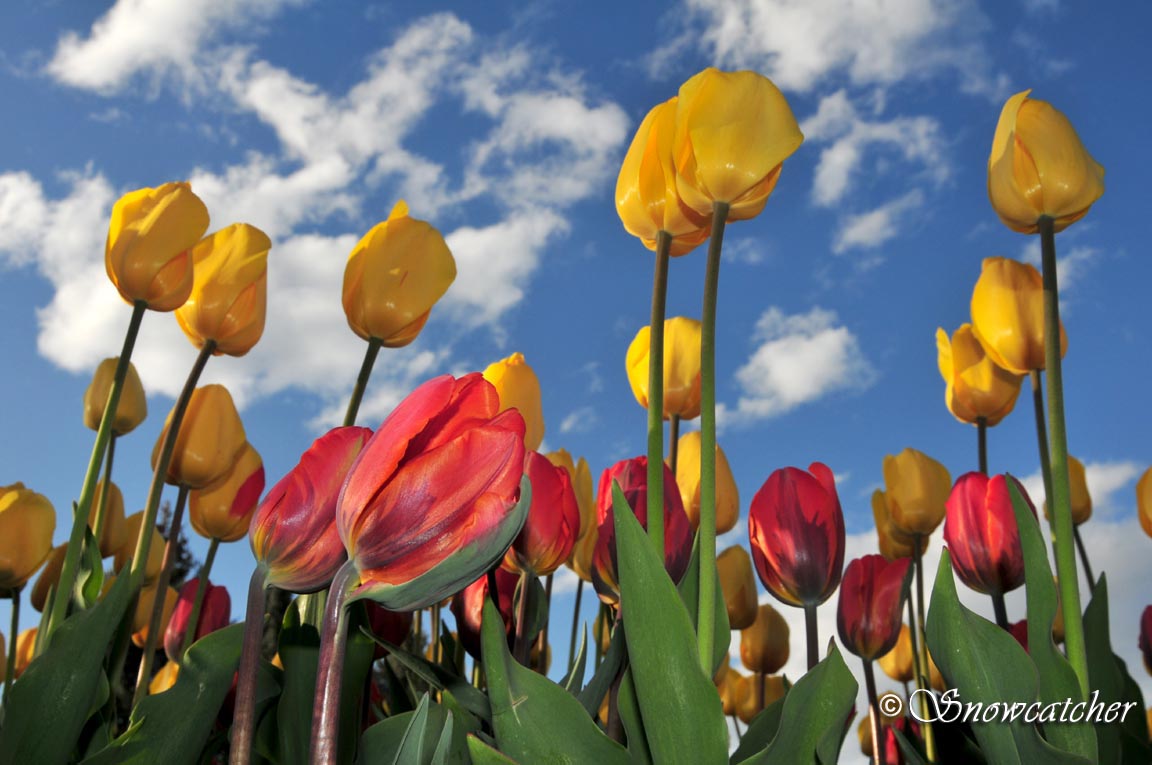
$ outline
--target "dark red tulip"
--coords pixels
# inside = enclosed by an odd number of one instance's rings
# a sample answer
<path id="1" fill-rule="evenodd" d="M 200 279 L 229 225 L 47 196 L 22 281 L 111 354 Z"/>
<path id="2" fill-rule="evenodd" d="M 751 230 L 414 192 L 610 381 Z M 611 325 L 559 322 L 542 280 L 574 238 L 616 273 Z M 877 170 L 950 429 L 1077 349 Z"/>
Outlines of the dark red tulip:
<path id="1" fill-rule="evenodd" d="M 1025 651 L 1028 651 L 1028 628 L 1027 619 L 1023 619 L 1009 625 L 1009 632 L 1017 641 Z"/>
<path id="2" fill-rule="evenodd" d="M 530 450 L 525 457 L 524 471 L 531 483 L 531 503 L 524 526 L 505 556 L 502 567 L 515 572 L 525 571 L 534 576 L 545 576 L 554 572 L 570 556 L 580 528 L 580 511 L 568 472 L 565 468 L 553 465 L 545 456 Z"/>
<path id="3" fill-rule="evenodd" d="M 397 612 L 388 610 L 373 601 L 365 600 L 369 629 L 375 637 L 397 646 L 402 645 L 411 631 L 413 626 L 414 616 L 412 612 Z M 376 644 L 374 658 L 382 658 L 386 651 L 383 646 Z"/>
<path id="4" fill-rule="evenodd" d="M 169 660 L 175 662 L 180 660 L 186 628 L 190 620 L 199 580 L 193 579 L 188 581 L 181 587 L 176 605 L 169 620 L 164 636 L 164 648 Z M 210 633 L 229 625 L 231 617 L 231 599 L 225 587 L 213 585 L 208 582 L 193 638 L 193 643 Z"/>
<path id="5" fill-rule="evenodd" d="M 1152 605 L 1149 605 L 1143 612 L 1140 622 L 1140 630 L 1139 647 L 1143 654 L 1145 665 L 1149 673 L 1152 673 Z"/>
<path id="6" fill-rule="evenodd" d="M 894 720 L 889 726 L 884 726 L 885 758 L 884 762 L 888 765 L 901 765 L 906 762 L 903 755 L 903 751 L 900 747 L 894 731 L 898 730 L 908 741 L 913 742 L 920 738 L 920 724 L 907 716 L 902 716 Z"/>
<path id="7" fill-rule="evenodd" d="M 848 650 L 866 660 L 874 660 L 886 654 L 895 646 L 900 635 L 904 603 L 908 595 L 912 575 L 911 560 L 905 557 L 889 563 L 882 555 L 867 555 L 850 562 L 844 573 L 840 588 L 837 621 L 841 641 Z"/>
<path id="8" fill-rule="evenodd" d="M 641 456 L 620 461 L 604 471 L 600 479 L 597 496 L 598 534 L 593 559 L 592 581 L 597 592 L 605 602 L 614 603 L 620 598 L 616 560 L 615 527 L 612 503 L 612 485 L 615 480 L 643 528 L 647 529 L 647 457 Z M 678 582 L 686 570 L 692 548 L 692 531 L 673 472 L 664 464 L 664 527 L 665 567 L 672 580 Z"/>
<path id="9" fill-rule="evenodd" d="M 470 656 L 477 660 L 481 659 L 481 639 L 480 634 L 484 604 L 488 597 L 488 580 L 486 575 L 481 577 L 453 597 L 450 608 L 456 620 L 457 634 L 461 643 Z M 515 593 L 519 579 L 518 575 L 499 568 L 495 573 L 497 585 L 497 606 L 504 623 L 511 649 Z"/>
<path id="10" fill-rule="evenodd" d="M 845 549 L 845 526 L 832 471 L 819 462 L 810 464 L 808 472 L 791 466 L 774 471 L 753 498 L 749 514 L 749 529 L 752 557 L 761 582 L 776 598 L 789 605 L 811 607 L 825 602 L 835 591 L 840 581 Z"/>
<path id="11" fill-rule="evenodd" d="M 995 475 L 990 478 L 978 472 L 969 472 L 957 480 L 946 503 L 947 510 L 944 536 L 955 572 L 969 588 L 985 594 L 1004 594 L 1024 584 L 1024 564 L 1018 529 L 1005 475 Z M 1021 485 L 1012 479 L 1034 515 L 1035 510 Z"/>

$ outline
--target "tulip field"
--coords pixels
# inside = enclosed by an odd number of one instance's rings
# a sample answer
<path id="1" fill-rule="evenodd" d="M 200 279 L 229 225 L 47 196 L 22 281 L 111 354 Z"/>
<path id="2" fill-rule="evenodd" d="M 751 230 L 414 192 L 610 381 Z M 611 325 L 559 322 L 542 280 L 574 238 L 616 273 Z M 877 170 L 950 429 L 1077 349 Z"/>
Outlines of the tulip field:
<path id="1" fill-rule="evenodd" d="M 957 473 L 916 447 L 875 457 L 883 483 L 859 495 L 872 512 L 867 553 L 854 555 L 846 478 L 823 460 L 761 465 L 761 483 L 742 503 L 732 460 L 718 441 L 735 416 L 718 391 L 718 357 L 731 307 L 746 294 L 730 288 L 740 250 L 731 237 L 790 193 L 787 170 L 810 146 L 787 89 L 754 69 L 705 67 L 648 105 L 614 169 L 618 239 L 643 257 L 652 292 L 634 290 L 648 321 L 614 349 L 637 407 L 634 433 L 603 465 L 554 445 L 575 427 L 545 428 L 543 378 L 511 339 L 505 357 L 484 366 L 446 369 L 435 359 L 376 417 L 371 392 L 465 282 L 452 241 L 409 200 L 395 200 L 387 216 L 349 242 L 340 293 L 317 311 L 342 316 L 362 355 L 359 369 L 324 369 L 336 382 L 342 423 L 289 446 L 295 465 L 272 470 L 248 417 L 245 394 L 210 375 L 257 350 L 277 316 L 268 310 L 278 242 L 258 221 L 217 226 L 230 213 L 211 208 L 197 181 L 164 177 L 118 196 L 105 222 L 104 279 L 89 288 L 120 295 L 121 351 L 89 369 L 82 416 L 92 440 L 87 464 L 55 464 L 56 478 L 73 492 L 71 514 L 30 482 L 0 486 L 0 598 L 11 600 L 11 622 L 0 626 L 0 764 L 535 765 L 553 763 L 1008 763 L 1152 763 L 1152 711 L 1140 685 L 1152 668 L 1152 606 L 1124 617 L 1133 634 L 1114 634 L 1108 551 L 1084 541 L 1093 506 L 1085 464 L 1071 455 L 1067 412 L 1090 405 L 1065 381 L 1069 346 L 1094 340 L 1065 330 L 1058 254 L 1072 248 L 1105 194 L 1105 172 L 1059 105 L 1060 90 L 1017 91 L 987 115 L 986 220 L 1037 246 L 1038 262 L 988 254 L 971 283 L 948 285 L 971 307 L 962 324 L 936 329 L 937 384 L 957 439 L 971 442 L 969 470 Z M 149 411 L 149 356 L 136 341 L 172 318 L 196 356 L 169 411 Z M 1036 484 L 997 469 L 997 426 L 1009 416 L 1035 427 Z M 701 266 L 697 314 L 670 316 L 668 296 L 692 260 Z M 1152 552 L 1152 466 L 1135 485 L 1142 544 Z M 146 468 L 122 456 L 148 419 L 160 428 Z M 245 583 L 221 573 L 218 552 L 243 549 Z M 120 488 L 131 471 L 144 473 L 146 499 Z M 1144 667 L 1120 656 L 1137 632 Z M 282 398 L 276 417 L 298 416 Z M 933 326 L 924 326 L 929 369 Z M 190 535 L 207 553 L 190 556 Z"/>

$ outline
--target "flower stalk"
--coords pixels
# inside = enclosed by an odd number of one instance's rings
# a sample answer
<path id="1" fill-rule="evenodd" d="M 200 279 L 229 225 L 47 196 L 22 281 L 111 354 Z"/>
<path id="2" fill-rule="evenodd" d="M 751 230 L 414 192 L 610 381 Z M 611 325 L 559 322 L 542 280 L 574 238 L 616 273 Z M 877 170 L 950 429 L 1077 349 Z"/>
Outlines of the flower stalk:
<path id="1" fill-rule="evenodd" d="M 873 664 L 872 660 L 863 660 L 866 687 L 869 704 L 869 710 L 870 728 L 872 740 L 873 758 L 874 765 L 884 765 L 885 759 L 884 741 L 881 736 L 881 720 Z"/>
<path id="2" fill-rule="evenodd" d="M 918 683 L 921 689 L 929 689 L 929 663 L 925 635 L 925 613 L 923 554 L 921 535 L 916 535 L 913 539 L 913 554 L 915 570 L 916 592 L 915 623 L 912 627 L 914 648 L 918 655 Z M 930 763 L 936 762 L 937 755 L 934 731 L 929 716 L 926 697 L 921 693 L 921 705 L 922 717 L 927 718 L 921 723 L 927 759 Z"/>
<path id="3" fill-rule="evenodd" d="M 313 711 L 313 731 L 311 745 L 310 762 L 314 765 L 335 765 L 338 761 L 338 730 L 343 669 L 347 646 L 348 616 L 346 607 L 349 595 L 358 586 L 360 575 L 350 560 L 340 568 L 333 580 L 326 603 L 318 661 L 318 672 Z"/>
<path id="4" fill-rule="evenodd" d="M 238 670 L 236 695 L 229 757 L 228 761 L 234 765 L 249 765 L 255 725 L 255 703 L 256 681 L 263 629 L 266 590 L 264 570 L 258 566 L 250 580 L 247 602 L 241 657 Z"/>
<path id="5" fill-rule="evenodd" d="M 816 604 L 805 604 L 804 607 L 806 634 L 807 656 L 807 666 L 809 670 L 813 669 L 819 662 L 819 647 L 817 617 Z"/>
<path id="6" fill-rule="evenodd" d="M 649 537 L 658 555 L 662 558 L 664 550 L 663 483 L 663 470 L 664 354 L 665 313 L 670 253 L 672 237 L 667 231 L 661 230 L 657 235 L 649 337 L 648 419 L 647 510 L 647 521 Z"/>
<path id="7" fill-rule="evenodd" d="M 574 665 L 577 640 L 577 635 L 580 622 L 580 614 L 584 579 L 578 579 L 576 592 L 574 602 L 568 659 L 568 665 L 570 669 Z"/>
<path id="8" fill-rule="evenodd" d="M 359 408 L 361 403 L 379 351 L 382 346 L 382 340 L 373 337 L 369 339 L 364 359 L 347 408 L 343 424 L 347 426 L 354 425 L 356 420 Z"/>
<path id="9" fill-rule="evenodd" d="M 93 530 L 93 535 L 99 547 L 103 538 L 103 533 L 107 520 L 108 505 L 111 483 L 111 477 L 117 436 L 114 432 L 110 437 L 107 449 L 101 486 L 101 493 L 100 502 Z"/>
<path id="10" fill-rule="evenodd" d="M 670 416 L 669 435 L 669 454 L 668 461 L 669 467 L 673 474 L 676 474 L 678 459 L 678 446 L 681 417 L 675 413 Z"/>
<path id="11" fill-rule="evenodd" d="M 6 669 L 4 679 L 4 687 L 3 708 L 7 707 L 15 672 L 15 663 L 17 651 L 17 638 L 19 631 L 20 587 L 10 590 L 11 605 L 10 628 L 11 644 L 6 661 Z"/>

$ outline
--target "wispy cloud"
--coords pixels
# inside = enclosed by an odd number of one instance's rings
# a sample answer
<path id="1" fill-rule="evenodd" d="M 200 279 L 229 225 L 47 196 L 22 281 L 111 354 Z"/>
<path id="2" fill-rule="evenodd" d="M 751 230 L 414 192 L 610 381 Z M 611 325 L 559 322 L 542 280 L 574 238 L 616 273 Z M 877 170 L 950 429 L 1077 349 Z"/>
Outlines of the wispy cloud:
<path id="1" fill-rule="evenodd" d="M 925 199 L 923 192 L 915 189 L 870 211 L 845 217 L 836 234 L 832 247 L 834 253 L 841 254 L 852 249 L 870 249 L 878 247 L 896 237 L 902 224 L 910 214 L 923 207 Z"/>

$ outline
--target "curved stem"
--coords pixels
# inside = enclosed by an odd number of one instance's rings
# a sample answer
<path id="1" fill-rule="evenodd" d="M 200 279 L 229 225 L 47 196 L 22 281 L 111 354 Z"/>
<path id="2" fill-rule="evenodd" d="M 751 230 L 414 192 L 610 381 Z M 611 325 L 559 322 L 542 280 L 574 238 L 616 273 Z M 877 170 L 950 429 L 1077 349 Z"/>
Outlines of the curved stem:
<path id="1" fill-rule="evenodd" d="M 7 706 L 15 673 L 15 663 L 19 630 L 20 588 L 15 588 L 10 591 L 12 609 L 10 620 L 10 642 L 9 651 L 6 662 L 6 670 L 4 680 L 4 688 L 3 707 Z"/>
<path id="2" fill-rule="evenodd" d="M 926 691 L 930 690 L 929 669 L 921 664 L 921 657 L 919 649 L 919 637 L 916 627 L 916 615 L 913 597 L 909 597 L 907 601 L 909 633 L 911 643 L 916 686 L 917 690 Z M 920 719 L 926 718 L 928 714 L 928 708 L 925 693 L 918 694 L 919 701 L 918 705 L 921 711 Z M 910 700 L 912 696 L 906 691 L 905 697 Z"/>
<path id="3" fill-rule="evenodd" d="M 657 237 L 651 311 L 649 345 L 647 472 L 647 529 L 649 537 L 661 560 L 664 556 L 663 470 L 664 356 L 665 311 L 670 251 L 672 238 L 666 231 L 659 231 Z"/>
<path id="4" fill-rule="evenodd" d="M 922 687 L 930 687 L 928 680 L 929 665 L 924 626 L 925 621 L 924 574 L 923 568 L 922 541 L 920 535 L 916 535 L 913 540 L 916 587 L 916 624 L 912 628 L 917 633 L 920 656 L 920 665 L 923 673 L 922 680 Z M 931 722 L 921 722 L 927 758 L 929 762 L 936 762 L 936 749 L 934 732 Z M 926 698 L 924 701 L 926 711 Z"/>
<path id="5" fill-rule="evenodd" d="M 182 662 L 184 655 L 192 643 L 198 627 L 200 615 L 208 586 L 209 577 L 220 542 L 219 538 L 213 538 L 210 543 L 205 561 L 200 570 L 193 606 L 186 626 L 179 654 L 176 658 L 176 662 Z M 263 603 L 263 592 L 262 590 L 261 602 Z"/>
<path id="6" fill-rule="evenodd" d="M 668 464 L 671 471 L 675 476 L 678 463 L 678 443 L 680 435 L 680 426 L 681 420 L 680 416 L 676 414 L 670 415 L 669 440 L 669 451 Z"/>
<path id="7" fill-rule="evenodd" d="M 73 518 L 73 523 L 57 587 L 58 596 L 54 602 L 47 629 L 48 637 L 65 618 L 73 589 L 97 478 L 105 456 L 105 450 L 112 434 L 112 428 L 133 349 L 147 305 L 139 301 L 134 304 L 132 314 L 105 407 Z"/>
<path id="8" fill-rule="evenodd" d="M 867 694 L 869 702 L 869 709 L 870 727 L 873 747 L 873 762 L 877 765 L 884 765 L 885 759 L 884 742 L 881 736 L 881 721 L 873 665 L 872 660 L 863 660 L 864 672 Z"/>
<path id="9" fill-rule="evenodd" d="M 819 663 L 819 649 L 816 605 L 804 605 L 807 648 L 807 661 L 809 671 Z"/>
<path id="10" fill-rule="evenodd" d="M 976 422 L 978 433 L 978 464 L 980 473 L 988 476 L 987 443 L 987 420 L 983 417 L 979 417 Z"/>
<path id="11" fill-rule="evenodd" d="M 109 440 L 101 485 L 101 493 L 93 533 L 98 549 L 102 544 L 104 527 L 107 521 L 107 512 L 111 483 L 111 477 L 117 434 L 113 432 Z"/>
<path id="12" fill-rule="evenodd" d="M 548 636 L 552 604 L 553 574 L 548 574 L 545 581 L 546 604 L 544 624 L 537 638 L 536 644 L 537 658 L 537 668 L 540 674 L 547 675 L 547 666 Z"/>
<path id="13" fill-rule="evenodd" d="M 436 603 L 430 608 L 431 616 L 431 624 L 430 628 L 431 636 L 431 642 L 430 649 L 433 663 L 438 663 L 440 658 L 441 612 L 440 604 Z"/>
<path id="14" fill-rule="evenodd" d="M 1045 495 L 1045 501 L 1051 516 L 1052 500 L 1052 474 L 1049 456 L 1048 441 L 1042 385 L 1039 370 L 1032 370 L 1029 374 L 1033 395 L 1035 425 L 1037 433 L 1038 450 Z"/>
<path id="15" fill-rule="evenodd" d="M 515 629 L 515 658 L 521 665 L 528 667 L 530 654 L 530 643 L 526 621 L 529 613 L 529 602 L 533 588 L 531 575 L 526 570 L 521 573 L 519 587 L 519 597 L 515 617 L 516 622 Z"/>
<path id="16" fill-rule="evenodd" d="M 382 344 L 381 340 L 372 337 L 368 342 L 365 357 L 349 402 L 343 424 L 345 426 L 350 426 L 355 424 L 356 419 L 361 402 L 377 356 Z"/>
<path id="17" fill-rule="evenodd" d="M 577 637 L 577 633 L 580 621 L 580 613 L 583 587 L 584 583 L 584 579 L 578 579 L 578 581 L 574 603 L 572 623 L 568 659 L 567 663 L 570 668 L 574 666 Z"/>
<path id="18" fill-rule="evenodd" d="M 339 569 L 333 580 L 327 601 L 318 660 L 318 670 L 316 692 L 314 699 L 310 764 L 315 765 L 336 765 L 338 758 L 338 728 L 344 659 L 346 654 L 348 622 L 346 605 L 348 596 L 359 583 L 359 574 L 350 560 Z"/>
<path id="19" fill-rule="evenodd" d="M 247 603 L 241 658 L 239 663 L 229 759 L 233 765 L 249 765 L 255 725 L 255 703 L 256 681 L 263 629 L 266 589 L 264 572 L 258 567 L 250 579 Z"/>
<path id="20" fill-rule="evenodd" d="M 1079 530 L 1079 525 L 1073 527 L 1074 538 L 1081 560 L 1087 582 L 1090 588 L 1094 588 L 1096 582 L 1088 556 L 1086 548 Z"/>
<path id="21" fill-rule="evenodd" d="M 1005 600 L 1003 594 L 999 593 L 992 593 L 990 596 L 993 603 L 995 617 L 997 625 L 1004 630 L 1009 631 L 1010 627 L 1007 615 Z"/>
<path id="22" fill-rule="evenodd" d="M 733 724 L 735 731 L 737 735 L 738 741 L 742 741 L 742 732 L 739 723 L 739 719 L 735 713 L 731 716 L 732 718 Z"/>

